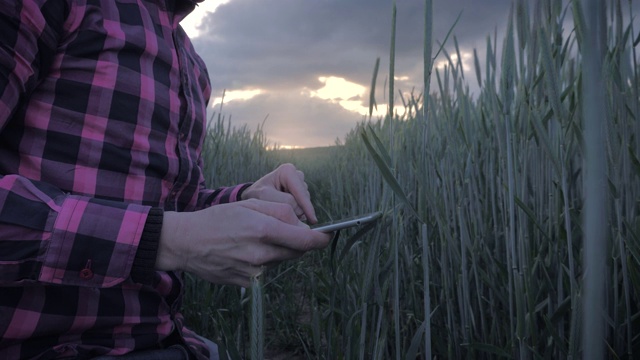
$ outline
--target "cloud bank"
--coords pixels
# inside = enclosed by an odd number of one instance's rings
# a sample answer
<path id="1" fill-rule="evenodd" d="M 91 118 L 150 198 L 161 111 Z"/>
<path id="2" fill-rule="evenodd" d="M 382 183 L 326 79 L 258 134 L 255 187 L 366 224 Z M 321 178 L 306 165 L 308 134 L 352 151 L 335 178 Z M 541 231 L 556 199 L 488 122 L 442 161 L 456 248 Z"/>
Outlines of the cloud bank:
<path id="1" fill-rule="evenodd" d="M 309 147 L 331 145 L 364 118 L 355 109 L 368 107 L 368 94 L 376 59 L 381 58 L 376 95 L 378 104 L 387 103 L 383 86 L 388 75 L 392 0 L 317 0 L 311 1 L 289 0 L 231 0 L 203 18 L 194 44 L 208 67 L 215 97 L 220 97 L 223 91 L 253 91 L 253 96 L 240 97 L 224 104 L 223 112 L 232 117 L 232 125 L 255 128 L 267 118 L 265 125 L 266 134 L 274 143 Z M 474 47 L 483 54 L 487 36 L 504 27 L 511 2 L 506 0 L 452 0 L 434 2 L 434 45 L 443 40 L 462 10 L 461 17 L 453 32 L 463 53 L 472 53 Z M 421 92 L 424 33 L 424 6 L 422 1 L 397 0 L 396 63 L 395 70 L 397 90 Z M 451 39 L 446 49 L 454 53 Z M 474 69 L 467 68 L 470 80 Z"/>

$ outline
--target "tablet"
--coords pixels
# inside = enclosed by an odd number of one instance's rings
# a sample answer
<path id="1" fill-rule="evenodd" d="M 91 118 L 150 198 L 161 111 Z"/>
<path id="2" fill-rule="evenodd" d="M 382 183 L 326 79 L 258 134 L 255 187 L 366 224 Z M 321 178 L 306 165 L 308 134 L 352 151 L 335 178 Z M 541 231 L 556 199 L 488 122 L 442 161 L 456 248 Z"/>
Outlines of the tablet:
<path id="1" fill-rule="evenodd" d="M 322 232 L 334 232 L 343 229 L 362 225 L 378 220 L 382 216 L 382 212 L 378 211 L 372 213 L 350 217 L 336 220 L 312 226 L 311 229 Z"/>

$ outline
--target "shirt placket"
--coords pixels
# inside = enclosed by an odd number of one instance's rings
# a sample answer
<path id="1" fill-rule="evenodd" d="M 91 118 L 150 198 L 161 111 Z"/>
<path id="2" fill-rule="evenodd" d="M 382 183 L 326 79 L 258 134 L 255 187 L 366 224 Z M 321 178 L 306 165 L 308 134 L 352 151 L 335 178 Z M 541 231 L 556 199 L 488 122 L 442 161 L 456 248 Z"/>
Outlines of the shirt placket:
<path id="1" fill-rule="evenodd" d="M 174 31 L 173 40 L 178 61 L 180 84 L 179 94 L 180 98 L 180 117 L 178 125 L 176 152 L 179 162 L 179 168 L 168 202 L 169 210 L 180 210 L 180 202 L 181 194 L 189 181 L 190 167 L 188 143 L 189 139 L 188 135 L 193 124 L 191 97 L 191 81 L 188 75 L 188 63 L 182 42 L 179 36 Z"/>

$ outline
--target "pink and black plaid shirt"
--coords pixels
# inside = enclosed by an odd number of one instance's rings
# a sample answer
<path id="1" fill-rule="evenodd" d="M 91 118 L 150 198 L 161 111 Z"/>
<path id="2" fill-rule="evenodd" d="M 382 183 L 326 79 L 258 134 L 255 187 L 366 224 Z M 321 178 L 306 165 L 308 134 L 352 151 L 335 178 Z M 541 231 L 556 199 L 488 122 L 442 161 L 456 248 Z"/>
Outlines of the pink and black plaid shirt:
<path id="1" fill-rule="evenodd" d="M 173 211 L 192 211 L 219 203 L 237 201 L 243 185 L 207 191 L 204 186 L 200 154 L 205 132 L 206 105 L 211 92 L 207 71 L 178 22 L 195 7 L 186 0 L 123 0 L 0 0 L 0 359 L 22 359 L 85 358 L 105 354 L 115 355 L 156 346 L 171 334 L 178 334 L 202 359 L 208 356 L 203 346 L 184 325 L 180 311 L 182 291 L 181 274 L 156 272 L 152 284 L 140 284 L 131 280 L 131 270 L 143 229 L 151 206 Z"/>

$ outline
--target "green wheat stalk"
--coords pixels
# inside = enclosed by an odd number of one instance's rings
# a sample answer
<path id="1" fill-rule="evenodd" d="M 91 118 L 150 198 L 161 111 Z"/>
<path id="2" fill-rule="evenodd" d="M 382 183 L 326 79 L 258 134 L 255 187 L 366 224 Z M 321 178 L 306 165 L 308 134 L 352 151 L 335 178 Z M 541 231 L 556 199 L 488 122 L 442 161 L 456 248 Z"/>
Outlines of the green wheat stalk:
<path id="1" fill-rule="evenodd" d="M 264 322 L 263 301 L 264 303 L 263 294 L 263 274 L 261 273 L 251 278 L 251 313 L 250 342 L 250 352 L 252 360 L 260 360 L 264 359 Z"/>

